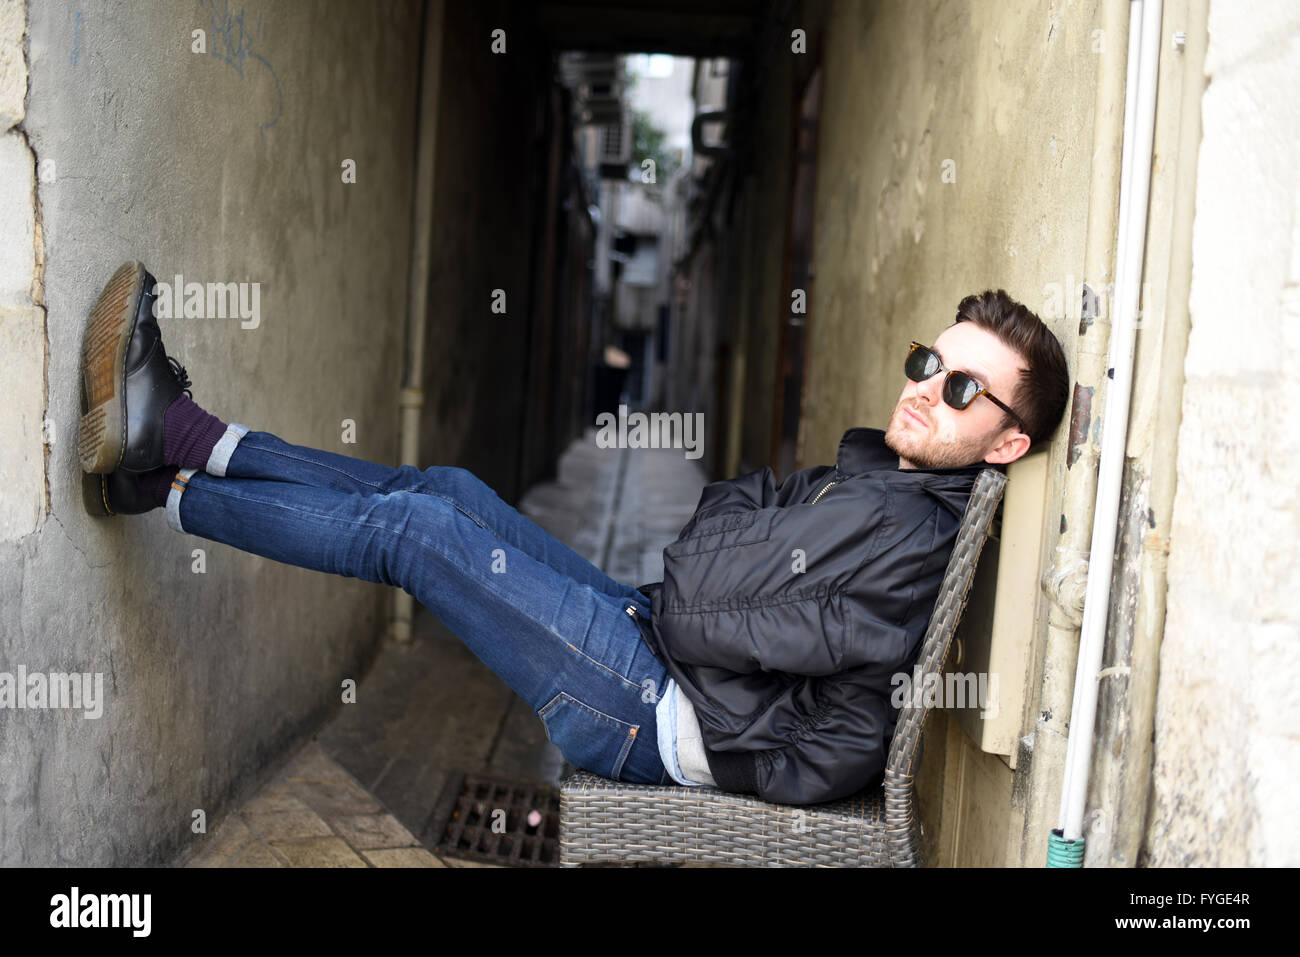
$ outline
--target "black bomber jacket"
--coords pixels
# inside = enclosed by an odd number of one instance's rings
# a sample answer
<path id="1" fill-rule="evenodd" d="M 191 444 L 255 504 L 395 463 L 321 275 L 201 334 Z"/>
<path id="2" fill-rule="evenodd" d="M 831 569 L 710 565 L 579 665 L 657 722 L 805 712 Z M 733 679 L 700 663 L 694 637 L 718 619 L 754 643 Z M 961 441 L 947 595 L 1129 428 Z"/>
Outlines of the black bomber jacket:
<path id="1" fill-rule="evenodd" d="M 900 469 L 879 428 L 851 428 L 842 436 L 835 466 L 817 466 L 793 472 L 777 487 L 771 467 L 705 486 L 694 514 L 664 553 L 664 581 L 639 587 L 650 598 L 651 618 L 636 618 L 644 639 L 694 706 L 711 774 L 720 789 L 786 804 L 812 804 L 844 797 L 880 781 L 899 712 L 891 705 L 896 673 L 911 675 L 975 479 L 988 462 L 950 469 Z"/>

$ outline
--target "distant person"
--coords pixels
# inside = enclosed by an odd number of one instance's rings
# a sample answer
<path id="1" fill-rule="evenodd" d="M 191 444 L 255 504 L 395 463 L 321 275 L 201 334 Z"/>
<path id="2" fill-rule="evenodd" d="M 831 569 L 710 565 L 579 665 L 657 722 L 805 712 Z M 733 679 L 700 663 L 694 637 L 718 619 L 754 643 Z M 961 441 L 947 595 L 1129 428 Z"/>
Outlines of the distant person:
<path id="1" fill-rule="evenodd" d="M 983 467 L 1001 468 L 1048 441 L 1064 413 L 1068 395 L 1067 363 L 1059 341 L 1034 314 L 999 290 L 967 297 L 933 346 L 898 343 L 907 379 L 885 430 L 851 427 L 840 442 L 836 463 L 797 470 L 778 486 L 770 468 L 706 486 L 692 518 L 664 553 L 665 580 L 635 588 L 614 580 L 507 504 L 473 474 L 456 466 L 392 467 L 302 446 L 212 416 L 192 401 L 186 370 L 165 352 L 153 310 L 155 279 L 133 261 L 116 271 L 91 311 L 83 352 L 84 407 L 79 443 L 89 509 L 101 515 L 138 514 L 163 506 L 170 527 L 288 564 L 400 587 L 424 604 L 537 713 L 567 761 L 601 775 L 635 783 L 710 786 L 788 804 L 811 804 L 849 795 L 880 780 L 898 714 L 890 702 L 895 673 L 910 673 L 927 626 L 975 477 Z"/>

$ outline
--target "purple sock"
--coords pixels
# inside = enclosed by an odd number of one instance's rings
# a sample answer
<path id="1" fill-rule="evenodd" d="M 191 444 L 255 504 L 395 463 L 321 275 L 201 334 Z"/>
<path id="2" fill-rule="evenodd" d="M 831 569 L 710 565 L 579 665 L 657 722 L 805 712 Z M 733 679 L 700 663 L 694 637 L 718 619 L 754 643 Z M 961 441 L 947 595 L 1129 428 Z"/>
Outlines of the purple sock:
<path id="1" fill-rule="evenodd" d="M 141 491 L 153 501 L 159 508 L 165 506 L 172 482 L 180 467 L 176 466 L 162 466 L 164 467 L 140 474 L 138 481 Z"/>
<path id="2" fill-rule="evenodd" d="M 203 469 L 206 465 L 213 448 L 227 429 L 227 423 L 205 411 L 183 393 L 168 405 L 164 413 L 164 458 L 167 463 L 181 467 Z"/>

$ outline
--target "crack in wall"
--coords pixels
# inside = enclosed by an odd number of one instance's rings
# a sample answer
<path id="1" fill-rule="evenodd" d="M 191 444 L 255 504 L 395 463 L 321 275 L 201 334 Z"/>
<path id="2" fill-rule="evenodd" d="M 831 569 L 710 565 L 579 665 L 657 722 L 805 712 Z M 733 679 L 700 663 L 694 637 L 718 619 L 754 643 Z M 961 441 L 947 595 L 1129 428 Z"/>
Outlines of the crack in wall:
<path id="1" fill-rule="evenodd" d="M 49 327 L 45 296 L 45 256 L 43 232 L 43 213 L 40 195 L 40 162 L 25 125 L 31 96 L 31 41 L 30 22 L 26 5 L 21 3 L 18 8 L 22 31 L 16 42 L 17 29 L 6 30 L 10 43 L 6 46 L 17 56 L 9 58 L 5 68 L 10 78 L 17 72 L 21 86 L 21 106 L 17 95 L 6 96 L 6 120 L 3 135 L 13 135 L 31 162 L 30 209 L 33 225 L 31 275 L 26 277 L 20 272 L 11 286 L 7 281 L 5 286 L 17 295 L 17 309 L 30 308 L 39 312 L 40 330 L 39 342 L 42 353 L 39 412 L 41 439 L 42 494 L 40 507 L 30 534 L 40 531 L 52 510 L 52 494 L 50 486 L 50 468 L 53 443 L 57 438 L 49 421 L 49 366 L 50 358 Z M 27 302 L 23 302 L 21 289 L 25 282 Z M 9 87 L 10 94 L 17 94 L 16 83 Z M 18 26 L 10 17 L 8 27 Z M 20 205 L 19 216 L 25 216 L 26 212 Z"/>
<path id="2" fill-rule="evenodd" d="M 52 499 L 50 480 L 52 449 L 51 432 L 47 425 L 49 410 L 49 373 L 50 351 L 48 311 L 45 299 L 45 255 L 43 235 L 43 210 L 40 195 L 40 160 L 25 127 L 31 94 L 30 19 L 25 15 L 21 51 L 26 77 L 26 88 L 24 92 L 23 119 L 15 128 L 32 157 L 33 168 L 32 189 L 34 266 L 29 295 L 34 306 L 41 314 L 41 339 L 43 352 L 41 389 L 42 403 L 42 461 L 44 477 L 44 510 L 37 523 L 37 529 L 41 527 L 46 516 L 52 514 Z"/>
<path id="3" fill-rule="evenodd" d="M 24 127 L 25 120 L 12 130 L 20 136 L 25 147 L 32 156 L 33 166 L 32 190 L 34 266 L 29 292 L 33 307 L 40 311 L 42 354 L 41 405 L 42 439 L 42 465 L 44 481 L 44 507 L 34 531 L 39 531 L 52 511 L 52 497 L 50 485 L 51 459 L 53 451 L 53 442 L 58 440 L 49 425 L 49 372 L 50 356 L 49 325 L 44 286 L 45 256 L 43 237 L 43 212 L 39 194 L 40 176 L 39 158 Z M 28 35 L 24 34 L 24 46 Z M 30 96 L 30 81 L 27 95 Z"/>

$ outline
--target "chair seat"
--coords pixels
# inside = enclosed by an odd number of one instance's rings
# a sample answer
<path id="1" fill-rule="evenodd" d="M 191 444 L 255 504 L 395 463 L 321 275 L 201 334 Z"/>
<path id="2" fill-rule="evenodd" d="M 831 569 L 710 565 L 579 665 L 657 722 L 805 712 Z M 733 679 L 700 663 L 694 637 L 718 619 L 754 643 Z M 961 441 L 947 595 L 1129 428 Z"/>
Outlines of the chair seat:
<path id="1" fill-rule="evenodd" d="M 656 862 L 705 863 L 740 866 L 892 866 L 911 863 L 896 859 L 911 844 L 905 832 L 911 821 L 886 823 L 883 787 L 878 786 L 852 796 L 818 805 L 796 806 L 767 803 L 757 798 L 703 787 L 637 785 L 614 781 L 580 769 L 562 781 L 559 847 L 561 864 Z"/>

